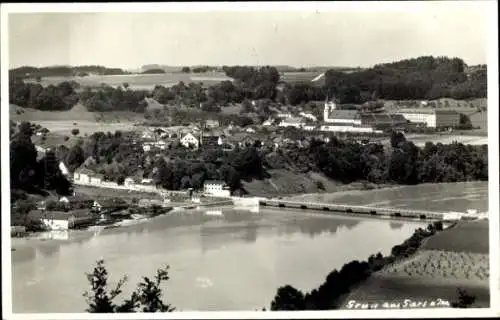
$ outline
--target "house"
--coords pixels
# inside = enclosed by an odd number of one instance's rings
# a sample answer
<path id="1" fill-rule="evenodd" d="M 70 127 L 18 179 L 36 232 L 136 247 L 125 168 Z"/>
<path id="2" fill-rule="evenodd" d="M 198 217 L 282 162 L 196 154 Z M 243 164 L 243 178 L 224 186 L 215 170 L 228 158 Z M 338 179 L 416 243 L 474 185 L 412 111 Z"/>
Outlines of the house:
<path id="1" fill-rule="evenodd" d="M 96 174 L 90 177 L 90 183 L 94 185 L 100 185 L 104 179 L 104 176 L 101 174 Z"/>
<path id="2" fill-rule="evenodd" d="M 218 120 L 206 120 L 205 125 L 208 128 L 215 128 L 220 126 L 220 124 Z"/>
<path id="3" fill-rule="evenodd" d="M 67 197 L 64 196 L 60 198 L 59 201 L 60 203 L 69 204 L 69 201 Z"/>
<path id="4" fill-rule="evenodd" d="M 269 119 L 265 121 L 261 124 L 264 126 L 269 126 L 273 125 L 273 121 L 274 123 L 273 119 Z"/>
<path id="5" fill-rule="evenodd" d="M 223 144 L 223 140 L 222 136 L 202 136 L 201 139 L 201 144 L 205 147 L 215 147 L 222 146 Z"/>
<path id="6" fill-rule="evenodd" d="M 317 121 L 317 116 L 316 118 L 313 114 L 309 113 L 300 112 L 299 115 L 302 117 L 315 122 Z"/>
<path id="7" fill-rule="evenodd" d="M 48 212 L 46 211 L 32 210 L 29 214 L 30 218 L 34 219 L 39 220 L 46 229 L 51 230 L 66 230 L 74 228 L 79 226 L 86 225 L 94 222 L 97 218 L 87 209 L 83 209 L 81 210 L 74 210 L 69 213 L 58 211 L 52 211 Z"/>
<path id="8" fill-rule="evenodd" d="M 109 212 L 127 208 L 128 204 L 123 200 L 119 198 L 111 198 L 107 199 L 102 199 L 94 201 L 92 205 L 92 210 L 98 212 L 108 211 Z"/>
<path id="9" fill-rule="evenodd" d="M 154 133 L 152 131 L 148 129 L 143 132 L 141 137 L 144 139 L 150 139 L 154 138 Z"/>
<path id="10" fill-rule="evenodd" d="M 95 175 L 93 171 L 86 168 L 81 168 L 83 169 L 77 169 L 74 173 L 73 178 L 74 182 L 87 183 L 91 183 L 91 176 Z"/>
<path id="11" fill-rule="evenodd" d="M 210 180 L 204 182 L 204 194 L 207 195 L 217 197 L 230 197 L 231 195 L 230 189 L 224 181 Z"/>
<path id="12" fill-rule="evenodd" d="M 35 148 L 37 152 L 42 153 L 44 153 L 48 150 L 44 147 L 39 145 L 35 145 Z"/>
<path id="13" fill-rule="evenodd" d="M 153 183 L 153 179 L 149 178 L 144 178 L 141 180 L 141 184 L 146 185 L 152 185 Z"/>
<path id="14" fill-rule="evenodd" d="M 187 148 L 193 148 L 195 149 L 199 148 L 199 141 L 192 133 L 188 133 L 182 137 L 180 141 L 181 145 L 182 145 Z"/>
<path id="15" fill-rule="evenodd" d="M 151 144 L 147 143 L 144 143 L 143 146 L 143 151 L 148 152 L 151 150 Z"/>
<path id="16" fill-rule="evenodd" d="M 135 180 L 131 177 L 127 177 L 124 181 L 124 186 L 125 186 L 129 188 L 133 188 L 135 184 Z"/>
<path id="17" fill-rule="evenodd" d="M 280 127 L 289 127 L 302 128 L 305 124 L 305 119 L 303 118 L 284 118 L 279 124 Z"/>

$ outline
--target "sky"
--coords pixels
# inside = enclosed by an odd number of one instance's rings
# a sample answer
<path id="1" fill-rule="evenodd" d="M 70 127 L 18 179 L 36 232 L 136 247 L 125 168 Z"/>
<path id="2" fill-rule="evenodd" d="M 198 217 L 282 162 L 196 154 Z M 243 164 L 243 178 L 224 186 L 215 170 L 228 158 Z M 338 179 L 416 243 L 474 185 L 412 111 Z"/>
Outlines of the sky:
<path id="1" fill-rule="evenodd" d="M 288 65 L 297 67 L 318 66 L 332 66 L 367 67 L 380 63 L 427 55 L 461 57 L 468 65 L 485 64 L 487 59 L 488 27 L 485 7 L 478 4 L 477 9 L 461 8 L 453 2 L 435 3 L 422 3 L 420 10 L 393 12 L 304 12 L 284 11 L 280 12 L 189 12 L 129 13 L 125 12 L 75 13 L 8 13 L 9 55 L 10 69 L 21 66 L 80 65 L 99 65 L 129 69 L 137 68 L 147 64 L 157 64 L 177 66 L 208 65 Z"/>

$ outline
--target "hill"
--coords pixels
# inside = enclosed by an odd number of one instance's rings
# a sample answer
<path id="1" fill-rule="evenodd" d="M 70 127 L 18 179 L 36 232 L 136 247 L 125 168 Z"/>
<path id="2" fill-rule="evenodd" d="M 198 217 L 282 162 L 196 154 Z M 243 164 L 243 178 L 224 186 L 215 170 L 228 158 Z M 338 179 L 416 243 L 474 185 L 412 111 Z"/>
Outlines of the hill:
<path id="1" fill-rule="evenodd" d="M 352 190 L 361 190 L 371 188 L 371 184 L 358 183 L 344 184 L 333 181 L 322 174 L 313 172 L 303 173 L 298 173 L 285 169 L 272 169 L 267 171 L 271 177 L 261 180 L 243 181 L 243 187 L 251 196 L 265 196 L 263 197 L 276 196 L 293 195 L 297 194 L 310 193 L 333 192 Z"/>
<path id="2" fill-rule="evenodd" d="M 132 130 L 134 124 L 145 120 L 142 114 L 124 111 L 104 112 L 89 112 L 83 105 L 78 104 L 69 110 L 65 111 L 43 111 L 27 108 L 23 108 L 11 104 L 9 108 L 10 120 L 18 122 L 27 121 L 39 124 L 54 133 L 58 133 L 57 137 L 57 141 L 61 140 L 64 136 L 71 136 L 71 130 L 75 128 L 79 129 L 80 135 L 91 134 L 98 131 Z"/>

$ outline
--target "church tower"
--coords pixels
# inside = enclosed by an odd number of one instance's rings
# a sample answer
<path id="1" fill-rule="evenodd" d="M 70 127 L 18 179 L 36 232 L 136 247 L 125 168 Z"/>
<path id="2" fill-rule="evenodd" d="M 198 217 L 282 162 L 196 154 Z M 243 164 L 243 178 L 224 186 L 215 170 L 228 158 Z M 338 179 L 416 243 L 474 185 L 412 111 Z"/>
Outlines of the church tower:
<path id="1" fill-rule="evenodd" d="M 330 113 L 332 110 L 336 110 L 336 105 L 333 97 L 329 100 L 327 94 L 324 105 L 324 113 L 323 118 L 324 122 L 329 122 L 329 118 Z"/>

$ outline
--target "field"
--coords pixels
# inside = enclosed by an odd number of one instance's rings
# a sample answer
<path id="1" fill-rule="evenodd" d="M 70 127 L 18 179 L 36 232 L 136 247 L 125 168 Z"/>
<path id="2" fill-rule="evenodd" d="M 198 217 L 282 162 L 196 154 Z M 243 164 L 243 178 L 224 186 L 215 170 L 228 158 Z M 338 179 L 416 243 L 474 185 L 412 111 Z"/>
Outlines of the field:
<path id="1" fill-rule="evenodd" d="M 17 122 L 28 121 L 38 124 L 48 129 L 53 133 L 57 133 L 62 138 L 65 136 L 72 136 L 71 130 L 76 128 L 80 131 L 79 136 L 89 135 L 97 131 L 112 132 L 117 130 L 126 131 L 135 129 L 134 124 L 145 120 L 143 114 L 129 112 L 108 112 L 104 113 L 90 112 L 82 105 L 78 104 L 71 109 L 66 111 L 43 111 L 10 105 L 10 119 Z"/>
<path id="2" fill-rule="evenodd" d="M 169 86 L 175 85 L 181 81 L 186 84 L 193 83 L 202 83 L 207 86 L 216 84 L 222 81 L 233 80 L 221 72 L 193 73 L 188 74 L 179 72 L 168 72 L 164 74 L 143 74 L 121 75 L 94 76 L 78 77 L 48 77 L 42 78 L 40 82 L 43 86 L 54 85 L 64 81 L 77 81 L 81 86 L 96 87 L 105 84 L 112 86 L 118 86 L 127 83 L 131 89 L 140 90 L 152 90 L 156 85 Z M 322 72 L 285 72 L 281 74 L 281 81 L 293 83 L 298 82 L 309 82 Z"/>
<path id="3" fill-rule="evenodd" d="M 354 300 L 366 301 L 397 300 L 402 297 L 414 300 L 445 299 L 453 302 L 457 297 L 457 289 L 462 288 L 477 298 L 475 307 L 487 307 L 489 303 L 489 255 L 488 220 L 481 220 L 472 222 L 463 222 L 424 241 L 422 248 L 413 256 L 389 266 L 373 275 L 365 282 L 351 292 L 345 301 Z"/>
<path id="4" fill-rule="evenodd" d="M 283 81 L 290 83 L 305 82 L 310 82 L 316 77 L 322 73 L 323 72 L 286 72 L 281 75 L 280 80 Z"/>
<path id="5" fill-rule="evenodd" d="M 468 281 L 487 284 L 489 277 L 488 264 L 489 266 L 489 255 L 466 252 L 455 252 L 439 250 L 422 250 L 415 256 L 396 264 L 389 266 L 379 273 L 380 274 L 405 276 L 414 278 L 454 280 L 467 282 Z"/>
<path id="6" fill-rule="evenodd" d="M 44 77 L 40 82 L 43 86 L 54 85 L 64 81 L 76 81 L 82 86 L 96 87 L 105 84 L 112 86 L 118 86 L 127 83 L 131 89 L 140 90 L 152 90 L 156 85 L 169 86 L 173 86 L 181 81 L 187 84 L 194 82 L 198 83 L 201 82 L 206 85 L 210 85 L 218 83 L 225 80 L 231 80 L 224 73 L 218 72 L 212 72 L 193 74 L 170 72 L 171 73 L 159 74 L 143 74 L 121 75 L 92 76 L 80 77 Z"/>
<path id="7" fill-rule="evenodd" d="M 462 222 L 454 228 L 449 229 L 445 232 L 440 233 L 428 239 L 423 246 L 422 249 L 429 250 L 441 250 L 459 252 L 468 252 L 476 254 L 489 254 L 489 233 L 488 220 L 477 220 L 479 221 L 467 222 Z"/>
<path id="8" fill-rule="evenodd" d="M 80 135 L 76 136 L 72 135 L 69 131 L 68 133 L 62 132 L 57 133 L 49 132 L 45 137 L 45 139 L 41 138 L 43 137 L 34 135 L 31 140 L 32 140 L 33 144 L 46 148 L 62 145 L 67 146 L 65 147 L 70 148 L 76 144 L 79 140 L 81 136 Z M 66 137 L 68 138 L 66 141 Z"/>

